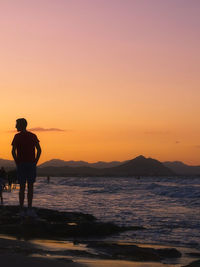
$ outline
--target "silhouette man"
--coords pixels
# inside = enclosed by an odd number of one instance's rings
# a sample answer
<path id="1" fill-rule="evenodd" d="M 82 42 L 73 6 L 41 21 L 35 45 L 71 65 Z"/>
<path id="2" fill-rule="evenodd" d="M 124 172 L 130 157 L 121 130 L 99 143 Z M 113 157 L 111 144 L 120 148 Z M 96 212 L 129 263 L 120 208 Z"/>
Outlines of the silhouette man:
<path id="1" fill-rule="evenodd" d="M 41 154 L 41 148 L 38 139 L 36 135 L 26 130 L 27 122 L 25 118 L 21 118 L 16 120 L 16 128 L 19 133 L 16 134 L 12 142 L 12 155 L 15 161 L 17 168 L 17 173 L 18 179 L 20 186 L 19 196 L 20 212 L 20 216 L 25 216 L 24 209 L 24 203 L 26 183 L 28 184 L 28 194 L 27 192 L 28 206 L 27 215 L 33 217 L 37 216 L 32 208 L 33 192 L 33 186 L 36 179 L 36 166 Z M 37 154 L 35 156 L 35 149 L 37 150 Z"/>

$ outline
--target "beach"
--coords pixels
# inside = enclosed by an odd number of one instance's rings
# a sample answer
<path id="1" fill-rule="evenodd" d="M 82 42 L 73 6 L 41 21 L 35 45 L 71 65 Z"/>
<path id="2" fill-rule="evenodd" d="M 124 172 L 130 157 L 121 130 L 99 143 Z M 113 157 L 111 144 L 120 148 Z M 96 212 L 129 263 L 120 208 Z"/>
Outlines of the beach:
<path id="1" fill-rule="evenodd" d="M 64 263 L 58 260 L 52 259 L 48 259 L 48 257 L 43 255 L 44 256 L 40 255 L 34 256 L 32 254 L 34 251 L 34 247 L 29 242 L 21 241 L 16 240 L 8 237 L 2 237 L 4 238 L 0 238 L 0 265 L 4 267 L 9 267 L 13 266 L 20 267 L 26 266 L 33 267 L 31 266 L 46 267 L 53 267 L 55 266 L 62 267 L 66 266 L 71 267 L 81 267 L 82 265 L 71 261 L 72 260 L 68 260 L 69 262 Z"/>
<path id="2" fill-rule="evenodd" d="M 39 217 L 35 219 L 28 217 L 22 219 L 19 215 L 19 210 L 18 206 L 0 206 L 0 252 L 2 263 L 12 267 L 13 262 L 17 262 L 19 266 L 39 264 L 54 266 L 61 263 L 67 266 L 77 266 L 75 264 L 91 267 L 100 266 L 143 266 L 144 262 L 146 266 L 151 266 L 151 262 L 157 266 L 162 266 L 163 261 L 170 258 L 175 262 L 181 257 L 181 253 L 177 249 L 171 248 L 153 248 L 153 246 L 137 246 L 136 244 L 105 241 L 102 240 L 114 233 L 128 230 L 130 228 L 119 227 L 111 223 L 98 222 L 92 215 L 73 212 L 61 212 L 53 210 L 40 208 L 35 208 Z"/>
<path id="3" fill-rule="evenodd" d="M 96 258 L 90 258 L 86 256 L 80 257 L 74 256 L 72 252 L 70 256 L 70 252 L 66 257 L 64 251 L 67 250 L 73 252 L 73 249 L 76 247 L 70 242 L 64 242 L 53 240 L 32 240 L 27 241 L 21 240 L 17 240 L 11 237 L 1 235 L 0 240 L 0 262 L 1 266 L 6 267 L 10 267 L 14 266 L 19 267 L 23 267 L 27 266 L 32 267 L 38 266 L 39 267 L 164 267 L 162 266 L 169 267 L 175 266 L 179 267 L 184 266 L 193 260 L 190 258 L 183 258 L 181 262 L 173 263 L 168 262 L 164 263 L 156 262 L 142 262 L 138 261 L 136 262 L 124 260 L 108 260 Z M 81 246 L 77 246 L 76 249 L 82 250 Z"/>
<path id="4" fill-rule="evenodd" d="M 93 267 L 110 266 L 129 267 L 159 267 L 184 266 L 195 260 L 199 260 L 199 214 L 193 215 L 199 203 L 199 180 L 195 178 L 188 179 L 152 178 L 133 179 L 129 178 L 68 178 L 56 177 L 52 178 L 50 184 L 47 184 L 45 178 L 38 177 L 35 190 L 34 206 L 41 222 L 33 227 L 31 237 L 29 229 L 24 233 L 20 231 L 26 228 L 18 224 L 18 212 L 16 204 L 18 200 L 18 188 L 10 192 L 4 192 L 5 205 L 0 213 L 5 212 L 4 225 L 1 225 L 1 233 L 0 250 L 1 262 L 6 262 L 7 266 L 11 266 L 13 261 L 35 264 L 37 261 L 55 265 L 75 266 L 74 265 Z M 181 257 L 151 262 L 148 258 L 144 261 L 131 256 L 123 247 L 128 244 L 134 248 L 134 246 L 159 249 L 164 248 L 174 248 L 181 253 Z M 43 228 L 44 220 L 49 221 L 50 216 L 58 225 L 58 229 L 53 227 L 46 237 Z M 68 227 L 66 236 L 62 236 L 65 229 L 60 227 L 62 221 Z M 95 236 L 96 231 L 95 222 L 98 226 L 105 225 L 98 232 L 99 236 Z M 109 222 L 113 222 L 118 228 L 110 227 Z M 9 215 L 7 204 L 15 205 L 9 208 Z M 66 211 L 66 219 L 62 216 Z M 86 220 L 89 224 L 84 225 Z M 50 209 L 45 211 L 44 207 Z M 62 217 L 57 213 L 61 212 Z M 125 231 L 120 231 L 125 227 Z M 118 248 L 118 244 L 123 246 Z M 79 223 L 83 226 L 78 227 Z M 81 237 L 82 233 L 86 235 Z M 49 228 L 48 224 L 45 229 Z M 112 248 L 108 245 L 112 244 Z"/>
<path id="5" fill-rule="evenodd" d="M 151 244 L 177 246 L 200 249 L 200 235 L 199 231 L 200 225 L 200 213 L 196 212 L 200 204 L 200 197 L 199 193 L 200 179 L 193 177 L 186 178 L 150 177 L 142 177 L 140 180 L 129 177 L 114 178 L 102 177 L 97 178 L 95 177 L 84 178 L 70 177 L 66 178 L 62 177 L 53 177 L 48 185 L 45 177 L 37 177 L 37 181 L 35 185 L 33 205 L 36 207 L 46 208 L 65 212 L 80 212 L 94 215 L 99 220 L 105 222 L 113 222 L 117 225 L 122 226 L 140 226 L 146 228 L 142 231 L 129 231 L 109 237 L 109 240 L 125 242 L 134 242 L 140 244 Z M 4 192 L 5 205 L 16 205 L 18 202 L 18 189 L 11 192 Z"/>
<path id="6" fill-rule="evenodd" d="M 0 169 L 0 267 L 46 267 L 191 267 L 200 267 L 200 124 L 198 120 L 200 92 L 199 68 L 200 64 L 200 15 L 200 0 L 123 0 L 33 0 L 25 1 L 0 1 L 1 49 L 1 80 Z"/>
<path id="7" fill-rule="evenodd" d="M 65 266 L 72 267 L 80 267 L 84 265 L 82 265 L 77 263 L 71 262 L 73 263 L 64 263 L 54 260 L 50 260 L 46 258 L 29 257 L 24 255 L 14 254 L 15 255 L 11 254 L 8 253 L 3 256 L 0 255 L 0 258 L 1 266 L 8 267 L 14 266 L 18 267 L 22 267 L 26 266 L 33 267 L 37 266 L 40 267 L 67 267 Z"/>

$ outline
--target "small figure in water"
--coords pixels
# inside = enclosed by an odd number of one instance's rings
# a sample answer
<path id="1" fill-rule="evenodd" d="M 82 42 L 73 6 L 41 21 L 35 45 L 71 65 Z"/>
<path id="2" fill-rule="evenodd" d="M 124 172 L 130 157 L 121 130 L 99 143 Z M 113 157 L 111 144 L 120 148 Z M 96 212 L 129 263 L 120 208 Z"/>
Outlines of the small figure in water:
<path id="1" fill-rule="evenodd" d="M 5 183 L 6 173 L 3 167 L 1 167 L 0 172 L 0 193 L 1 205 L 3 205 L 3 190 L 5 186 Z"/>
<path id="2" fill-rule="evenodd" d="M 3 205 L 3 189 L 5 185 L 3 180 L 4 179 L 0 178 L 0 193 L 1 205 Z"/>
<path id="3" fill-rule="evenodd" d="M 50 181 L 50 176 L 47 176 L 47 182 L 49 185 Z"/>

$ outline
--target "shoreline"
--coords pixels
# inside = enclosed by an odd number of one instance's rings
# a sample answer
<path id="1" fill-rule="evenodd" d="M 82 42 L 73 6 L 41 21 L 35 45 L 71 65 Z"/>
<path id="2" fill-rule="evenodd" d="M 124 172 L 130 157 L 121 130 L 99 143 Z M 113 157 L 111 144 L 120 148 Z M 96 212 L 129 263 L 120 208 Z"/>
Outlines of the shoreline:
<path id="1" fill-rule="evenodd" d="M 28 264 L 29 267 L 37 265 L 43 267 L 48 265 L 48 267 L 79 267 L 83 266 L 90 267 L 167 267 L 175 266 L 180 267 L 189 267 L 189 263 L 200 259 L 200 252 L 198 249 L 178 246 L 167 245 L 167 243 L 163 245 L 141 242 L 143 243 L 134 242 L 134 237 L 130 242 L 125 242 L 118 239 L 111 241 L 114 234 L 126 231 L 140 231 L 145 229 L 135 226 L 130 228 L 124 227 L 120 227 L 112 223 L 99 222 L 93 215 L 76 212 L 62 212 L 54 210 L 41 208 L 35 208 L 39 217 L 35 220 L 27 216 L 22 221 L 19 215 L 19 208 L 16 206 L 5 206 L 1 207 L 0 226 L 0 260 L 4 267 L 11 267 L 15 261 L 19 263 L 18 266 L 22 267 Z"/>
<path id="2" fill-rule="evenodd" d="M 190 263 L 200 258 L 196 257 L 190 257 L 185 254 L 191 252 L 195 253 L 196 250 L 192 249 L 184 248 L 178 248 L 182 253 L 186 253 L 179 259 L 175 260 L 173 259 L 162 262 L 140 261 L 133 261 L 122 259 L 123 260 L 115 259 L 100 259 L 97 254 L 96 258 L 91 257 L 87 254 L 88 250 L 82 243 L 74 244 L 73 242 L 61 240 L 47 240 L 43 239 L 41 240 L 35 239 L 27 241 L 23 240 L 17 240 L 16 238 L 2 235 L 0 235 L 0 261 L 2 266 L 6 267 L 17 266 L 24 267 L 28 265 L 30 267 L 34 266 L 43 267 L 153 267 L 170 267 L 175 266 L 180 267 L 185 266 Z M 164 248 L 165 246 L 154 245 L 140 244 L 141 247 Z M 77 250 L 81 251 L 82 256 L 73 254 Z"/>
<path id="3" fill-rule="evenodd" d="M 198 194 L 198 189 L 199 183 L 197 179 L 188 183 L 185 179 L 183 183 L 177 181 L 174 183 L 169 180 L 161 181 L 156 179 L 140 181 L 135 181 L 131 179 L 125 179 L 125 181 L 111 180 L 106 179 L 102 181 L 99 179 L 90 181 L 90 179 L 77 181 L 77 178 L 52 180 L 49 185 L 43 178 L 38 178 L 35 188 L 34 203 L 35 207 L 52 209 L 64 212 L 79 212 L 88 213 L 94 215 L 98 221 L 109 222 L 113 222 L 120 226 L 141 226 L 145 228 L 143 233 L 130 231 L 126 233 L 113 236 L 113 241 L 120 239 L 130 241 L 156 243 L 165 245 L 166 243 L 179 246 L 179 245 L 197 247 L 200 249 L 199 241 L 200 236 L 198 233 L 199 216 L 194 216 L 196 207 L 199 203 Z M 15 190 L 11 193 L 5 193 L 5 204 L 17 205 L 18 202 L 18 190 Z M 109 197 L 110 203 L 106 202 Z M 178 201 L 174 202 L 175 198 Z"/>

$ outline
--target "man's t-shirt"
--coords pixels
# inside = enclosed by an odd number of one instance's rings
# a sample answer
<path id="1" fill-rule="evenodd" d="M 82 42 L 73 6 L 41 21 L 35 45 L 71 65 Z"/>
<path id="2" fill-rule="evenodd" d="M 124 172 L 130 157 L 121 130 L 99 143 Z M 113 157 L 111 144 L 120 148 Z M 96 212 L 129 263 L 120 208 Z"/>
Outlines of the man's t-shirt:
<path id="1" fill-rule="evenodd" d="M 16 148 L 17 152 L 17 164 L 23 163 L 26 162 L 34 162 L 35 160 L 35 146 L 39 141 L 36 135 L 30 132 L 26 131 L 27 132 L 21 132 L 16 134 L 12 142 L 12 145 Z"/>

